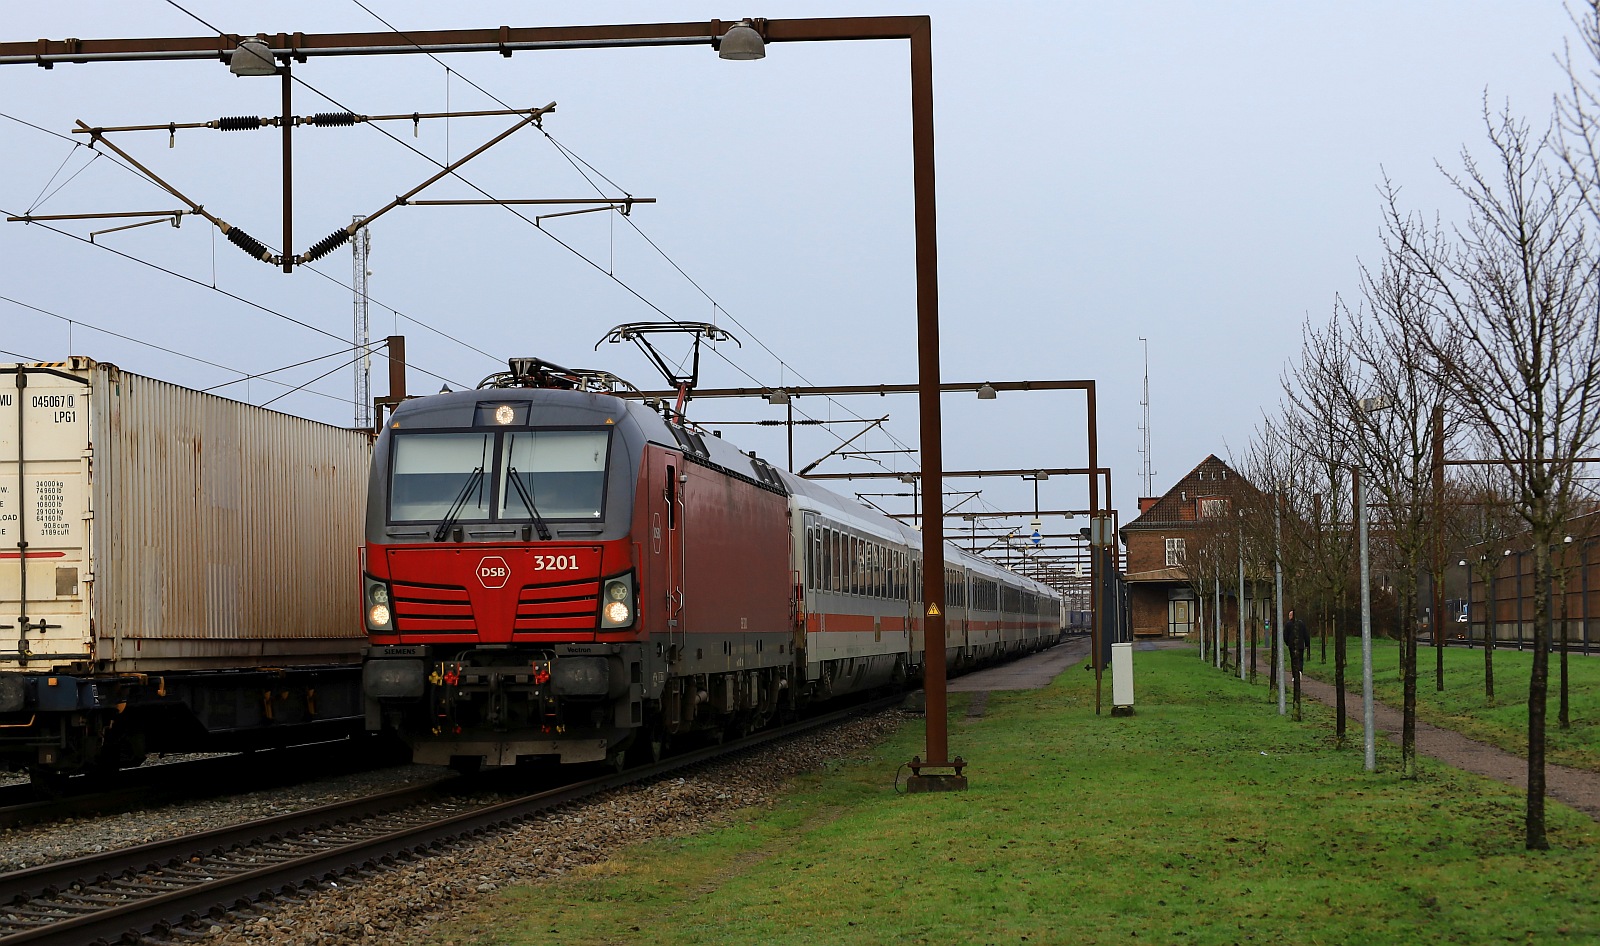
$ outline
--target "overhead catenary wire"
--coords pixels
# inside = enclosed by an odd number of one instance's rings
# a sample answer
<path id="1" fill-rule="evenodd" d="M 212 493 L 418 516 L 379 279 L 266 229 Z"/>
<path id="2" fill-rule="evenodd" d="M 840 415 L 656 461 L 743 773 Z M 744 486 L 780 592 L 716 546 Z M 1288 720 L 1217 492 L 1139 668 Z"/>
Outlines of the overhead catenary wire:
<path id="1" fill-rule="evenodd" d="M 518 217 L 538 229 L 548 237 L 553 240 L 574 255 L 588 263 L 593 267 L 603 273 L 609 278 L 626 291 L 634 296 L 653 310 L 659 313 L 664 317 L 670 320 L 676 321 L 672 316 L 667 313 L 659 306 L 644 296 L 643 294 L 623 280 L 617 278 L 614 273 L 608 272 L 606 268 L 601 265 L 558 237 L 540 227 L 536 221 L 531 221 L 525 216 L 512 210 Z M 749 333 L 748 329 L 744 327 L 742 323 L 712 298 L 705 288 L 698 283 L 684 271 L 682 267 L 677 264 L 676 261 L 666 254 L 655 241 L 650 238 L 636 223 L 629 221 L 637 233 L 651 245 L 654 250 L 670 263 L 671 263 L 676 270 L 698 290 L 707 298 L 711 300 L 715 309 L 719 309 L 726 314 L 736 324 L 746 331 L 747 335 Z M 756 381 L 755 376 L 741 366 L 736 363 L 729 357 L 714 349 L 714 353 L 720 358 L 752 381 Z M 794 367 L 789 365 L 768 346 L 763 341 L 752 334 L 751 337 L 754 338 L 763 349 L 783 366 L 787 368 L 791 368 Z M 196 16 L 190 11 L 186 10 L 185 8 L 171 0 L 168 0 L 169 5 L 204 24 L 205 21 Z M 496 97 L 494 96 L 481 86 L 474 82 L 469 78 L 465 76 L 462 76 L 463 81 L 467 82 L 475 88 L 497 101 L 501 101 Z M 303 86 L 320 95 L 330 100 L 328 101 L 334 101 L 333 99 L 313 87 L 297 76 L 296 80 Z M 552 138 L 552 143 L 558 146 L 562 153 L 566 155 L 568 160 L 571 161 L 574 159 L 575 155 L 559 143 Z M 369 8 L 357 0 L 357 5 L 370 14 L 376 17 L 387 26 L 389 25 L 387 21 L 383 21 L 381 17 L 379 17 Z M 480 188 L 463 178 L 459 174 L 455 174 L 456 177 L 479 192 L 488 196 L 487 193 Z M 596 169 L 594 169 L 593 165 L 586 161 L 581 162 L 603 178 L 606 177 Z M 902 443 L 904 442 L 895 437 L 891 432 L 887 435 L 896 443 Z M 226 292 L 222 290 L 216 290 L 237 299 L 238 297 Z M 799 377 L 804 378 L 804 375 L 800 372 L 796 370 L 795 374 Z M 339 285 L 339 280 L 334 280 L 324 274 L 324 276 Z M 406 144 L 404 142 L 400 142 L 395 136 L 390 135 L 391 138 L 402 144 Z M 481 351 L 481 349 L 476 349 L 479 353 L 484 354 L 488 357 L 492 357 Z M 432 327 L 425 324 L 417 320 L 421 324 L 431 329 Z M 435 61 L 439 61 L 437 56 L 433 56 Z M 447 337 L 451 337 L 444 333 L 439 333 Z M 298 322 L 298 320 L 291 319 L 289 320 Z M 878 462 L 881 467 L 882 463 L 878 461 L 873 462 Z M 128 258 L 138 259 L 134 257 L 128 257 Z M 160 267 L 154 267 L 158 269 L 163 269 Z M 804 412 L 800 412 L 804 417 Z M 443 66 L 442 61 L 439 65 Z M 415 151 L 416 149 L 412 148 L 411 150 Z M 394 29 L 391 25 L 390 29 Z M 609 181 L 609 177 L 605 179 Z M 298 323 L 303 325 L 306 323 Z M 128 255 L 126 254 L 118 254 L 121 255 Z M 454 339 L 459 342 L 459 339 Z M 503 101 L 501 104 L 505 104 Z M 580 157 L 578 160 L 582 160 Z M 431 330 L 438 331 L 436 329 Z M 854 413 L 852 410 L 850 413 Z M 437 164 L 436 160 L 434 163 Z M 208 23 L 208 28 L 210 28 Z M 454 74 L 459 75 L 459 73 Z M 471 346 L 466 346 L 470 348 Z M 154 264 L 146 264 L 150 265 Z M 261 308 L 265 307 L 257 307 Z M 332 333 L 324 333 L 328 334 Z"/>
<path id="2" fill-rule="evenodd" d="M 397 315 L 438 335 L 442 338 L 446 339 L 485 357 L 497 362 L 502 359 L 449 333 L 426 321 L 417 317 L 401 311 L 392 306 L 379 302 L 383 307 L 388 308 Z M 8 113 L 0 112 L 0 118 L 4 118 L 39 132 L 71 142 L 75 147 L 74 151 L 78 148 L 89 148 L 89 145 L 82 141 L 77 140 L 67 135 L 64 135 L 17 117 Z M 150 185 L 165 193 L 168 192 L 159 183 L 153 180 L 147 175 L 117 159 L 114 155 L 110 155 L 95 149 L 90 149 L 98 157 L 108 158 L 112 164 L 124 170 Z M 429 376 L 437 380 L 444 381 L 459 387 L 463 386 L 461 382 L 430 372 L 418 367 L 419 372 Z M 345 283 L 313 267 L 307 266 L 311 270 L 326 279 L 346 289 L 351 289 L 352 287 Z M 165 269 L 157 265 L 113 250 L 113 251 L 125 256 L 138 262 L 142 262 L 157 269 L 172 275 L 181 275 Z M 213 282 L 207 287 L 237 300 L 242 301 L 246 301 L 237 296 L 227 292 L 216 285 L 215 280 L 215 275 L 213 272 Z M 78 239 L 83 239 L 73 234 L 65 231 L 57 230 L 51 227 L 45 227 L 58 233 Z M 255 306 L 283 318 L 290 318 L 254 303 L 249 303 Z M 277 248 L 261 244 L 263 251 L 274 250 Z M 187 277 L 181 277 L 200 285 L 207 285 Z M 85 241 L 97 246 L 108 249 L 92 240 Z M 38 225 L 43 226 L 43 224 L 37 221 L 32 221 L 33 225 Z M 92 161 L 85 165 L 85 169 L 95 163 Z M 213 245 L 213 270 L 215 264 L 214 247 Z M 330 335 L 330 337 L 338 338 L 342 341 L 344 340 L 340 336 Z M 291 318 L 290 321 L 296 321 L 297 324 L 306 325 Z M 56 192 L 52 191 L 50 197 Z M 235 230 L 236 233 L 243 232 Z M 45 184 L 47 189 L 49 184 Z M 59 191 L 60 187 L 55 190 Z"/>
<path id="3" fill-rule="evenodd" d="M 224 31 L 221 30 L 191 11 L 172 0 L 165 0 L 168 4 L 201 24 L 219 35 L 224 35 Z"/>
<path id="4" fill-rule="evenodd" d="M 30 215 L 50 197 L 62 188 L 57 188 L 47 196 L 46 192 L 60 175 L 62 171 L 76 154 L 78 148 L 71 148 L 48 181 L 41 187 L 40 191 L 29 205 L 27 213 Z M 95 156 L 63 183 L 62 187 L 67 185 L 100 156 L 97 151 Z"/>
<path id="5" fill-rule="evenodd" d="M 720 310 L 724 313 L 764 350 L 784 367 L 794 371 L 797 376 L 811 383 L 803 374 L 785 361 L 722 306 L 672 258 L 667 254 L 632 220 L 628 219 L 629 225 L 665 260 L 713 305 L 714 311 Z M 602 266 L 540 226 L 537 221 L 530 221 L 523 215 L 508 207 L 517 216 L 530 223 L 547 236 L 603 274 L 667 319 L 674 322 L 679 321 L 639 293 L 626 283 L 615 276 L 614 272 Z M 630 195 L 629 191 L 617 184 L 592 164 L 567 148 L 540 125 L 540 130 L 597 193 L 604 193 L 578 165 L 579 162 L 616 189 Z M 478 91 L 505 108 L 512 108 L 509 104 L 468 77 L 446 65 L 435 53 L 423 51 L 450 75 L 458 76 Z M 351 1 L 397 35 L 419 49 L 423 47 L 359 0 Z M 717 349 L 711 348 L 714 354 L 754 383 L 762 384 L 757 378 Z M 486 196 L 491 196 L 456 172 L 456 178 Z M 908 446 L 887 429 L 884 433 L 895 443 L 901 446 Z M 858 414 L 841 404 L 842 408 L 857 418 L 864 420 Z M 885 469 L 889 467 L 874 458 L 872 462 Z M 843 438 L 829 428 L 829 433 L 842 441 Z M 796 411 L 807 419 L 813 419 L 803 411 Z M 341 104 L 325 95 L 323 96 L 337 105 Z M 419 150 L 406 145 L 411 150 L 421 155 Z M 396 138 L 397 143 L 407 144 Z M 828 397 L 830 404 L 835 400 Z"/>
<path id="6" fill-rule="evenodd" d="M 224 296 L 262 312 L 290 322 L 342 343 L 348 342 L 343 337 L 254 301 L 218 287 L 101 243 L 96 243 L 72 233 L 40 222 L 29 224 L 99 249 Z M 436 380 L 466 388 L 464 383 L 433 372 L 409 362 L 407 367 Z M 1 207 L 0 213 L 7 213 Z"/>
<path id="7" fill-rule="evenodd" d="M 795 372 L 796 376 L 810 383 L 801 372 L 790 365 L 723 307 L 673 259 L 660 248 L 634 221 L 625 217 L 632 228 L 664 259 L 713 305 L 714 311 L 721 310 L 747 335 L 783 367 Z M 680 321 L 616 276 L 610 269 L 601 265 L 514 209 L 506 207 L 510 211 L 602 274 L 666 319 L 675 322 Z M 587 161 L 561 143 L 540 125 L 540 130 L 597 193 L 604 193 L 578 165 L 582 164 L 617 190 L 631 196 L 631 192 L 617 184 Z M 512 108 L 509 104 L 468 77 L 446 65 L 435 53 L 422 51 L 453 76 L 459 77 L 487 97 L 506 108 Z M 360 0 L 351 1 L 397 35 L 421 50 L 421 46 L 374 11 Z M 714 354 L 753 383 L 762 384 L 755 376 L 717 349 L 711 348 Z M 390 134 L 392 139 L 436 164 L 440 162 Z M 486 197 L 492 196 L 456 172 L 453 176 Z M 908 446 L 889 431 L 884 431 L 891 441 L 901 446 Z M 859 419 L 865 419 L 841 403 L 841 408 Z M 341 108 L 348 108 L 325 94 L 324 98 Z M 874 463 L 887 470 L 887 465 L 874 459 Z M 810 419 L 803 411 L 797 410 L 803 416 Z M 829 433 L 842 440 L 829 428 Z M 306 84 L 307 89 L 317 90 Z"/>
<path id="8" fill-rule="evenodd" d="M 205 392 L 228 385 L 254 379 L 260 379 L 285 387 L 293 387 L 286 383 L 272 379 L 267 375 L 345 354 L 349 348 L 292 365 L 255 374 L 251 374 L 238 368 L 216 362 L 67 316 L 0 294 L 0 300 L 66 322 L 71 326 L 79 326 L 135 344 L 211 367 L 240 374 L 242 377 L 198 390 Z M 322 392 L 308 392 L 332 400 L 350 403 L 346 399 Z"/>
<path id="9" fill-rule="evenodd" d="M 357 354 L 355 358 L 348 360 L 294 388 L 264 402 L 260 406 L 265 407 L 291 394 L 295 393 L 324 378 L 336 372 L 351 366 L 364 357 L 365 352 Z M 347 398 L 347 403 L 351 403 Z"/>

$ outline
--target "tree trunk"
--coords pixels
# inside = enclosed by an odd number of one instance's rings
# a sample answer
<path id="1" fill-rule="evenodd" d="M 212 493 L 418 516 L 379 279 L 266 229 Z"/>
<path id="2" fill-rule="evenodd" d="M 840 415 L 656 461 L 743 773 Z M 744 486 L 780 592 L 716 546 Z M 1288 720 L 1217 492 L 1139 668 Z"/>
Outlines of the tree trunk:
<path id="1" fill-rule="evenodd" d="M 1268 631 L 1263 634 L 1263 644 L 1269 653 L 1269 672 L 1267 682 L 1267 688 L 1269 701 L 1275 698 L 1275 692 L 1279 675 L 1279 655 L 1280 647 L 1272 629 L 1270 616 L 1267 620 Z M 1282 628 L 1278 628 L 1275 633 L 1280 638 L 1283 633 Z"/>
<path id="2" fill-rule="evenodd" d="M 1346 737 L 1347 718 L 1345 676 L 1346 664 L 1346 639 L 1344 633 L 1340 630 L 1335 611 L 1333 633 L 1335 648 L 1336 730 L 1336 743 L 1342 747 Z"/>
<path id="3" fill-rule="evenodd" d="M 1548 647 L 1550 626 L 1552 618 L 1549 595 L 1551 571 L 1550 540 L 1554 529 L 1549 525 L 1541 523 L 1533 529 L 1535 581 L 1534 592 L 1533 662 L 1530 677 L 1528 705 L 1528 764 L 1525 847 L 1530 850 L 1545 850 L 1549 848 L 1545 824 L 1545 744 L 1548 688 Z"/>
<path id="4" fill-rule="evenodd" d="M 1249 643 L 1249 683 L 1254 684 L 1257 678 L 1257 653 L 1258 621 L 1253 612 L 1247 624 Z"/>
<path id="5" fill-rule="evenodd" d="M 1402 637 L 1401 645 L 1402 661 L 1401 671 L 1403 688 L 1402 755 L 1401 773 L 1403 778 L 1416 778 L 1418 772 L 1415 741 L 1416 731 L 1417 664 L 1416 594 L 1414 590 L 1409 590 L 1402 596 L 1407 609 L 1400 622 Z"/>
<path id="6" fill-rule="evenodd" d="M 1568 644 L 1570 635 L 1568 626 L 1567 585 L 1565 576 L 1562 577 L 1561 608 L 1559 664 L 1559 708 L 1558 713 L 1559 729 L 1570 730 L 1568 679 Z"/>
<path id="7" fill-rule="evenodd" d="M 1436 559 L 1433 581 L 1432 608 L 1433 613 L 1431 623 L 1435 657 L 1436 692 L 1443 692 L 1445 688 L 1444 654 L 1447 626 L 1444 603 L 1444 580 L 1442 559 Z"/>
<path id="8" fill-rule="evenodd" d="M 1485 677 L 1484 675 L 1486 705 L 1493 706 L 1495 702 L 1493 664 L 1493 654 L 1497 632 L 1496 623 L 1498 604 L 1494 597 L 1495 586 L 1494 575 L 1490 573 L 1486 587 L 1486 617 L 1484 647 Z"/>
<path id="9" fill-rule="evenodd" d="M 1320 663 L 1326 666 L 1327 660 L 1328 624 L 1326 610 L 1324 609 L 1319 626 L 1320 652 Z"/>

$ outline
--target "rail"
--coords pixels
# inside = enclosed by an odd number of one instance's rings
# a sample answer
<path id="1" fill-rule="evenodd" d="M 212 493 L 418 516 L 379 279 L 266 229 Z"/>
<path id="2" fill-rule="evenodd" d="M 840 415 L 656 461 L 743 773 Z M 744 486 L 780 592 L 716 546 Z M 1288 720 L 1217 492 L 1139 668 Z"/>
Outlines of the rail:
<path id="1" fill-rule="evenodd" d="M 579 800 L 635 782 L 647 781 L 892 706 L 902 698 L 898 694 L 636 768 L 497 803 L 477 805 L 460 793 L 461 779 L 383 794 L 0 875 L 0 946 L 109 942 L 165 933 L 208 917 L 216 917 L 356 870 L 377 869 L 469 838 L 501 830 Z"/>

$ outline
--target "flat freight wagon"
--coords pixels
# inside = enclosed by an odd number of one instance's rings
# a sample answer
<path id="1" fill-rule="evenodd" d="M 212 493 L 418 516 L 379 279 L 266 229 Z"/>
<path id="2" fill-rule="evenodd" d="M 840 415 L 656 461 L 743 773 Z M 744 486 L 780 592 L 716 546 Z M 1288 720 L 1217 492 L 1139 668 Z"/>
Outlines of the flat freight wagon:
<path id="1" fill-rule="evenodd" d="M 136 764 L 149 752 L 257 748 L 346 734 L 360 727 L 359 659 L 365 636 L 359 601 L 360 552 L 371 438 L 368 432 L 334 427 L 142 376 L 76 356 L 67 362 L 0 365 L 0 767 L 26 768 L 38 776 Z"/>

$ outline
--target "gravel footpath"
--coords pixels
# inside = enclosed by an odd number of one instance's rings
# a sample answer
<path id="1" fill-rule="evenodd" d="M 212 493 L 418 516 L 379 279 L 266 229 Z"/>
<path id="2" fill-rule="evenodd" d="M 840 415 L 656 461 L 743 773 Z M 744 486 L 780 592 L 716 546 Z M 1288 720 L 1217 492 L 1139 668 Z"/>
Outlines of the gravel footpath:
<path id="1" fill-rule="evenodd" d="M 434 925 L 459 922 L 464 904 L 505 886 L 535 884 L 560 878 L 577 867 L 602 861 L 624 846 L 648 839 L 688 834 L 723 823 L 739 808 L 777 803 L 789 778 L 831 763 L 862 758 L 900 726 L 906 716 L 892 710 L 755 752 L 682 777 L 610 791 L 571 809 L 528 821 L 515 829 L 419 859 L 364 880 L 349 878 L 319 891 L 301 891 L 302 903 L 284 905 L 266 915 L 211 927 L 207 946 L 256 946 L 263 943 L 326 946 L 382 943 L 386 946 L 416 946 L 440 941 Z"/>

